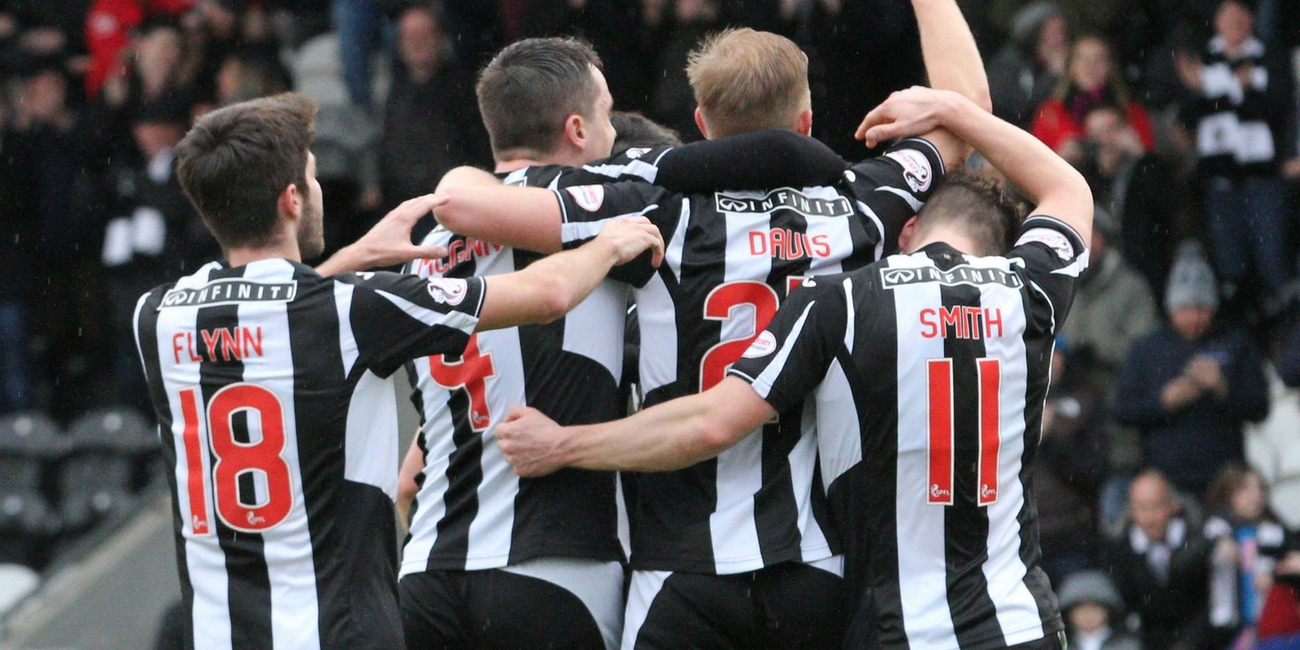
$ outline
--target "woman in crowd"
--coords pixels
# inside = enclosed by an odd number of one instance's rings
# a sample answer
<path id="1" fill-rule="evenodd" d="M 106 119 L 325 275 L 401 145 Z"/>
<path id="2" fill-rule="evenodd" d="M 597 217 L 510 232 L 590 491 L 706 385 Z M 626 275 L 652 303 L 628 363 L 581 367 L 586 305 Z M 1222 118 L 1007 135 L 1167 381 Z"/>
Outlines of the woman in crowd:
<path id="1" fill-rule="evenodd" d="M 1129 92 L 1113 59 L 1110 47 L 1100 37 L 1084 36 L 1076 40 L 1071 50 L 1066 76 L 1054 95 L 1046 100 L 1038 110 L 1030 131 L 1060 155 L 1073 163 L 1079 162 L 1084 156 L 1083 142 L 1085 117 L 1092 109 L 1102 106 L 1113 106 L 1123 110 L 1129 124 L 1138 135 L 1145 150 L 1150 153 L 1154 147 L 1154 136 L 1152 124 L 1145 108 L 1131 99 Z"/>

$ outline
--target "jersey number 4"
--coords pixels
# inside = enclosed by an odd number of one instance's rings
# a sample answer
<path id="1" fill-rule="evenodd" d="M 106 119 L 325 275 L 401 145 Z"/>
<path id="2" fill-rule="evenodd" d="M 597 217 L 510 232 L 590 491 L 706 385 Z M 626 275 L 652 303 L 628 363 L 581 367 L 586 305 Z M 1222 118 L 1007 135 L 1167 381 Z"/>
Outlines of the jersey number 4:
<path id="1" fill-rule="evenodd" d="M 470 402 L 468 415 L 472 430 L 476 432 L 483 432 L 492 425 L 490 409 L 487 398 L 487 379 L 495 376 L 495 370 L 491 353 L 480 354 L 478 335 L 474 334 L 470 337 L 464 352 L 457 361 L 448 361 L 449 355 L 435 355 L 428 357 L 430 375 L 434 382 L 443 388 L 452 391 L 463 389 L 467 394 Z"/>
<path id="2" fill-rule="evenodd" d="M 190 513 L 189 527 L 195 536 L 207 536 L 215 533 L 209 514 L 210 494 L 215 493 L 216 512 L 229 528 L 243 532 L 264 532 L 288 519 L 294 500 L 290 467 L 283 456 L 286 446 L 284 410 L 279 397 L 265 387 L 250 383 L 237 383 L 226 386 L 213 395 L 204 411 L 200 411 L 198 388 L 180 390 L 180 404 L 184 427 L 182 436 L 187 474 L 186 485 L 182 488 L 187 494 Z M 248 434 L 246 442 L 235 438 L 235 419 L 242 413 Z M 207 472 L 209 450 L 214 461 Z"/>
<path id="3" fill-rule="evenodd" d="M 954 427 L 953 358 L 941 358 L 928 360 L 928 486 L 927 503 L 937 505 L 954 505 L 954 472 L 955 460 Z M 978 427 L 979 437 L 979 449 L 976 503 L 981 507 L 989 505 L 997 501 L 999 480 L 1001 363 L 998 359 L 980 358 L 975 360 L 977 368 L 979 399 Z"/>

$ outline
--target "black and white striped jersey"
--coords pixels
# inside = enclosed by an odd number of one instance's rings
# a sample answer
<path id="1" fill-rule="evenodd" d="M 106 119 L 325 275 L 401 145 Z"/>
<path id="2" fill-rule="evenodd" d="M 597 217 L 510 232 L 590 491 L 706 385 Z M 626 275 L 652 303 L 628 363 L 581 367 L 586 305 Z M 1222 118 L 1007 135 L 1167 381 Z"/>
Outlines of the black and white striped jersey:
<path id="1" fill-rule="evenodd" d="M 392 543 L 397 472 L 398 421 L 392 373 L 409 359 L 438 352 L 460 353 L 477 325 L 484 285 L 481 279 L 427 279 L 388 273 L 345 274 L 324 279 L 307 266 L 282 259 L 265 259 L 232 269 L 216 262 L 142 297 L 136 308 L 135 333 L 155 409 L 171 487 L 183 600 L 193 624 L 192 647 L 203 649 L 264 648 L 390 648 L 402 645 L 396 590 L 396 545 Z"/>
<path id="2" fill-rule="evenodd" d="M 658 225 L 666 243 L 666 258 L 657 272 L 635 263 L 616 268 L 610 275 L 634 283 L 641 337 L 639 378 L 648 406 L 714 386 L 774 315 L 790 287 L 806 276 L 841 272 L 867 266 L 896 244 L 900 229 L 922 204 L 943 171 L 941 158 L 931 143 L 913 138 L 895 145 L 884 156 L 850 166 L 836 186 L 719 192 L 703 195 L 681 195 L 643 184 L 625 183 L 569 187 L 557 190 L 564 211 L 563 239 L 569 247 L 595 236 L 603 219 L 642 213 Z M 680 471 L 638 475 L 632 518 L 632 565 L 638 569 L 727 574 L 750 571 L 788 560 L 815 561 L 836 553 L 834 535 L 824 530 L 825 506 L 817 470 L 815 442 L 810 436 L 777 436 L 778 428 L 798 432 L 814 425 L 796 409 L 716 458 Z M 652 164 L 648 155 L 629 163 L 639 169 Z M 630 173 L 614 168 L 603 173 Z"/>
<path id="3" fill-rule="evenodd" d="M 541 478 L 519 478 L 496 446 L 495 427 L 513 405 L 528 404 L 566 426 L 615 420 L 625 413 L 618 389 L 622 374 L 624 323 L 630 288 L 624 283 L 607 279 L 573 311 L 555 322 L 479 333 L 472 337 L 464 355 L 438 355 L 416 360 L 409 365 L 414 401 L 423 422 L 418 442 L 425 460 L 404 549 L 400 575 L 439 569 L 471 570 L 503 567 L 544 555 L 622 562 L 616 474 L 568 468 Z M 448 247 L 448 258 L 415 261 L 407 271 L 426 277 L 483 277 L 520 270 L 541 256 L 534 253 L 465 238 L 438 227 L 423 242 Z M 501 176 L 506 184 L 558 188 L 570 177 L 591 180 L 586 172 L 552 165 L 528 167 Z"/>
<path id="4" fill-rule="evenodd" d="M 1062 629 L 1055 599 L 1041 567 L 1032 476 L 1055 335 L 1070 308 L 1079 272 L 1087 265 L 1087 253 L 1081 238 L 1064 222 L 1042 216 L 1027 219 L 1015 247 L 1005 257 L 973 257 L 938 242 L 910 255 L 896 255 L 856 272 L 807 281 L 729 372 L 748 381 L 775 409 L 801 411 L 816 421 L 821 473 L 827 487 L 832 516 L 845 547 L 845 566 L 853 615 L 846 647 L 985 650 L 1029 642 Z"/>

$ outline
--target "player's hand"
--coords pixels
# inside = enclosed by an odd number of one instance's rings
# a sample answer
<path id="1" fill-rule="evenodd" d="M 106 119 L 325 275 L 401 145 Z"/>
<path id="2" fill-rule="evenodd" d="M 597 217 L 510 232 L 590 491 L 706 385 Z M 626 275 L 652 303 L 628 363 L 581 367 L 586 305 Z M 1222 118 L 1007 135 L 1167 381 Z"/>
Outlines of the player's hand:
<path id="1" fill-rule="evenodd" d="M 403 203 L 389 213 L 358 241 L 342 249 L 316 269 L 323 277 L 343 272 L 359 271 L 371 268 L 401 264 L 420 258 L 439 258 L 448 255 L 444 246 L 423 246 L 411 244 L 410 238 L 412 229 L 417 222 L 445 201 L 445 197 L 430 194 L 414 198 Z"/>
<path id="2" fill-rule="evenodd" d="M 943 118 L 955 93 L 916 86 L 906 90 L 894 92 L 887 100 L 868 113 L 856 131 L 855 138 L 864 141 L 868 147 L 874 147 L 884 141 L 923 134 L 943 125 Z"/>
<path id="3" fill-rule="evenodd" d="M 412 244 L 410 240 L 411 232 L 416 223 L 446 202 L 446 198 L 434 193 L 407 200 L 390 212 L 357 242 L 374 261 L 372 266 L 390 266 L 421 258 L 439 258 L 447 255 L 447 250 L 441 246 L 423 246 Z"/>
<path id="4" fill-rule="evenodd" d="M 652 265 L 657 268 L 663 260 L 664 244 L 659 228 L 644 216 L 618 218 L 605 223 L 595 241 L 599 241 L 612 246 L 616 252 L 619 260 L 618 264 L 625 264 L 636 258 L 648 249 L 653 250 Z"/>
<path id="5" fill-rule="evenodd" d="M 498 447 L 520 477 L 533 477 L 548 474 L 563 467 L 558 448 L 565 437 L 562 427 L 536 409 L 512 405 L 505 420 L 497 426 L 495 433 Z"/>

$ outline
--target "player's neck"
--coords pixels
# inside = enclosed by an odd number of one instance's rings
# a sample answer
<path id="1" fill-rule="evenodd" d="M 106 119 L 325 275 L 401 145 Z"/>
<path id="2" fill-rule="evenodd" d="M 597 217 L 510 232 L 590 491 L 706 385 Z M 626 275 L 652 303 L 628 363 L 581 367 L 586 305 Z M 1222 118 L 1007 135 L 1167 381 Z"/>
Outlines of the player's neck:
<path id="1" fill-rule="evenodd" d="M 533 166 L 552 164 L 529 156 L 521 156 L 497 162 L 493 172 L 500 174 L 508 173 Z"/>
<path id="2" fill-rule="evenodd" d="M 908 242 L 906 249 L 908 253 L 915 252 L 933 243 L 940 242 L 947 244 L 958 251 L 966 254 L 980 256 L 981 247 L 969 236 L 955 229 L 940 225 L 935 227 L 923 235 L 918 236 L 916 242 Z"/>
<path id="3" fill-rule="evenodd" d="M 301 253 L 296 241 L 287 241 L 281 240 L 272 245 L 261 247 L 241 247 L 224 250 L 227 263 L 232 267 L 241 267 L 254 262 L 266 259 L 286 259 L 293 262 L 301 262 Z"/>

